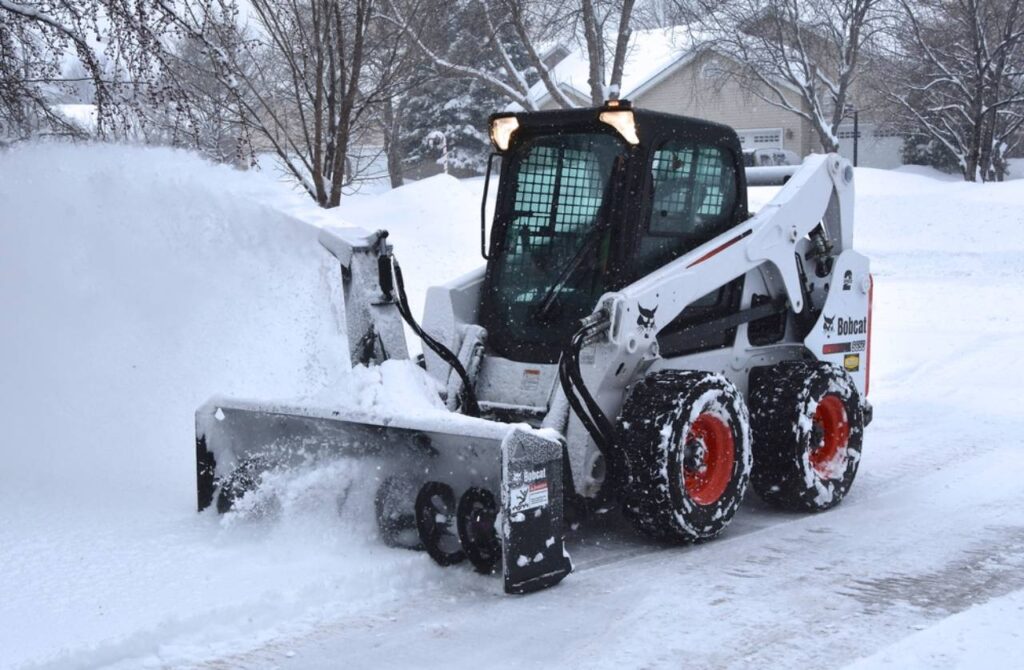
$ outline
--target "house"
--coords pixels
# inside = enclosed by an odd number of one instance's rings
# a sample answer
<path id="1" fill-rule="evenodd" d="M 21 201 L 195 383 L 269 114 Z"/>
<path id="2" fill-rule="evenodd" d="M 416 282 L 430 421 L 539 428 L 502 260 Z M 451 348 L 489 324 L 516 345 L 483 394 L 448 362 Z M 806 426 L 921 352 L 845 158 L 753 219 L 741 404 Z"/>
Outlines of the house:
<path id="1" fill-rule="evenodd" d="M 712 120 L 732 126 L 745 149 L 783 149 L 792 151 L 801 157 L 823 151 L 810 121 L 763 100 L 727 74 L 735 64 L 727 55 L 709 46 L 689 47 L 691 40 L 687 29 L 676 27 L 634 31 L 626 62 L 620 97 L 631 100 L 638 107 Z M 901 165 L 902 137 L 884 133 L 881 125 L 862 113 L 859 124 L 858 165 L 889 168 Z M 558 53 L 563 57 L 552 67 L 552 75 L 566 95 L 582 106 L 591 104 L 587 57 L 583 50 L 562 50 Z M 534 103 L 541 109 L 553 109 L 559 107 L 541 81 L 529 91 Z M 839 128 L 840 152 L 853 159 L 853 121 Z M 793 107 L 802 107 L 799 91 L 786 81 L 775 82 Z"/>

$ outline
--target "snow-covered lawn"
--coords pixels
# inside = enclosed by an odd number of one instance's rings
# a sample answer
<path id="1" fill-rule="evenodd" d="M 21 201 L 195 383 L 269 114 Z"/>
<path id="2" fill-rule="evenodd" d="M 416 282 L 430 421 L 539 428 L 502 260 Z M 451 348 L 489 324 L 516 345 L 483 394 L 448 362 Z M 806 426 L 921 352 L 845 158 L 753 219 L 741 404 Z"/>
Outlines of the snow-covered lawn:
<path id="1" fill-rule="evenodd" d="M 720 540 L 670 551 L 649 546 L 612 521 L 569 539 L 578 570 L 556 589 L 524 598 L 502 597 L 498 580 L 434 566 L 424 554 L 385 549 L 374 540 L 371 487 L 357 467 L 346 463 L 293 478 L 282 517 L 273 523 L 194 514 L 193 410 L 213 393 L 260 398 L 309 396 L 329 387 L 357 394 L 375 382 L 370 372 L 346 383 L 345 344 L 337 311 L 338 269 L 316 242 L 316 225 L 343 222 L 390 230 L 417 307 L 429 286 L 478 265 L 479 181 L 436 177 L 392 192 L 352 196 L 339 211 L 321 212 L 266 174 L 244 174 L 178 152 L 114 147 L 27 146 L 0 156 L 0 667 L 92 668 L 97 667 L 515 667 L 543 663 L 549 667 L 1010 667 L 1024 652 L 1024 419 L 1018 370 L 1024 327 L 1024 181 L 977 186 L 906 172 L 857 171 L 857 245 L 872 258 L 875 281 L 872 392 L 876 420 L 867 431 L 861 472 L 848 500 L 834 512 L 811 517 L 778 514 L 750 500 Z M 754 189 L 751 202 L 766 203 L 773 190 Z"/>

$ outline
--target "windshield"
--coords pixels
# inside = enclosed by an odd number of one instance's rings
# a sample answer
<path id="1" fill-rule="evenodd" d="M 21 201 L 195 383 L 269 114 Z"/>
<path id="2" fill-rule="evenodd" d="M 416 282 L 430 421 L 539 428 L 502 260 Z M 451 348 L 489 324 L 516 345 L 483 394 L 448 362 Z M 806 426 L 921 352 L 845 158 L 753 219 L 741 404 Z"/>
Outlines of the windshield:
<path id="1" fill-rule="evenodd" d="M 495 233 L 500 236 L 484 299 L 483 312 L 491 346 L 498 354 L 512 359 L 539 363 L 554 362 L 578 319 L 590 314 L 603 291 L 611 254 L 608 220 L 612 175 L 618 157 L 626 150 L 613 135 L 596 133 L 569 133 L 524 140 L 510 153 L 507 175 L 511 194 L 502 200 L 502 210 L 497 212 Z"/>

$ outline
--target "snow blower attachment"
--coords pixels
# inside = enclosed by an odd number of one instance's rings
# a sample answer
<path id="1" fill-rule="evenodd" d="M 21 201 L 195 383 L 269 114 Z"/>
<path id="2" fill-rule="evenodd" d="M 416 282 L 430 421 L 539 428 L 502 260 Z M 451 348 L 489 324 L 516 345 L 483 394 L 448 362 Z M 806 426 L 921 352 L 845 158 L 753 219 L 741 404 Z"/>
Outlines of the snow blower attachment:
<path id="1" fill-rule="evenodd" d="M 442 566 L 467 560 L 481 573 L 502 572 L 507 593 L 524 593 L 556 584 L 572 570 L 563 542 L 565 520 L 617 508 L 644 534 L 669 543 L 708 540 L 723 531 L 737 510 L 749 482 L 766 502 L 785 509 L 820 511 L 838 504 L 852 486 L 871 409 L 866 399 L 870 353 L 870 278 L 867 259 L 853 250 L 853 169 L 838 155 L 811 156 L 763 210 L 748 216 L 742 152 L 735 131 L 715 123 L 633 109 L 624 100 L 596 109 L 504 114 L 491 117 L 491 136 L 502 171 L 490 239 L 482 216 L 482 250 L 487 266 L 428 292 L 423 325 L 416 323 L 405 295 L 404 277 L 384 231 L 324 230 L 319 241 L 341 262 L 348 339 L 353 365 L 408 358 L 403 322 L 424 342 L 423 368 L 435 380 L 449 412 L 383 418 L 339 407 L 319 409 L 213 399 L 196 412 L 198 507 L 228 511 L 259 484 L 265 472 L 342 456 L 374 463 L 379 537 L 389 545 L 421 549 Z"/>

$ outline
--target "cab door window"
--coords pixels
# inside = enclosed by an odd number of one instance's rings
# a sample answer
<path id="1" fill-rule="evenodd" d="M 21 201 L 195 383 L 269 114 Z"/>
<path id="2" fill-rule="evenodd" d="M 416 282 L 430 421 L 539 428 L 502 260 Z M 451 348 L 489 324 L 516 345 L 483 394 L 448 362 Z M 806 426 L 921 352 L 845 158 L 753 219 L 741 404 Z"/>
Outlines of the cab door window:
<path id="1" fill-rule="evenodd" d="M 685 254 L 726 231 L 737 223 L 737 196 L 736 169 L 731 153 L 724 149 L 690 140 L 669 139 L 654 152 L 651 162 L 650 181 L 651 204 L 646 226 L 642 232 L 638 249 L 639 265 L 646 274 Z M 710 292 L 690 305 L 661 331 L 658 338 L 664 356 L 672 357 L 731 345 L 735 340 L 736 327 L 695 338 L 685 336 L 688 328 L 738 311 L 743 288 L 743 276 Z"/>
<path id="2" fill-rule="evenodd" d="M 688 140 L 671 139 L 663 143 L 653 154 L 649 184 L 651 203 L 646 226 L 641 235 L 638 248 L 638 266 L 648 272 L 675 259 L 723 232 L 733 225 L 737 198 L 737 187 L 732 158 L 728 152 L 718 147 Z"/>

